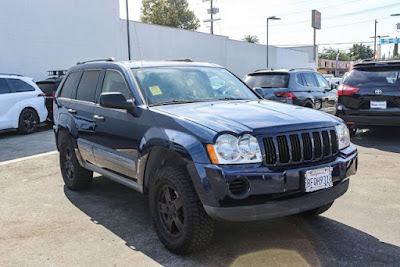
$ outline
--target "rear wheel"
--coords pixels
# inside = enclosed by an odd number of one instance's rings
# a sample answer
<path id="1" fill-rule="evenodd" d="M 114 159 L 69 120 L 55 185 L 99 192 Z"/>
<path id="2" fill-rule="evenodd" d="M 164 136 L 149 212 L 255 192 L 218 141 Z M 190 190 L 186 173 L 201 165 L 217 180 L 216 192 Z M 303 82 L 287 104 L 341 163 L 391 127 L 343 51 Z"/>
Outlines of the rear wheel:
<path id="1" fill-rule="evenodd" d="M 333 204 L 335 202 L 332 202 L 324 205 L 311 210 L 306 211 L 299 214 L 300 215 L 306 217 L 312 217 L 317 216 L 323 213 L 329 209 Z"/>
<path id="2" fill-rule="evenodd" d="M 154 227 L 159 238 L 166 248 L 175 253 L 180 254 L 187 254 L 202 249 L 212 239 L 214 228 L 214 221 L 207 215 L 185 170 L 179 167 L 165 167 L 158 170 L 150 187 L 149 197 L 151 213 Z"/>
<path id="3" fill-rule="evenodd" d="M 22 134 L 29 134 L 34 132 L 37 130 L 39 123 L 39 118 L 35 110 L 31 109 L 24 109 L 21 113 L 19 119 L 19 121 L 18 132 Z"/>
<path id="4" fill-rule="evenodd" d="M 91 183 L 93 175 L 93 172 L 81 167 L 78 161 L 75 153 L 75 149 L 72 142 L 71 138 L 65 135 L 65 139 L 60 142 L 60 153 L 59 157 L 62 176 L 66 186 L 72 190 L 78 190 L 85 189 L 89 187 Z"/>

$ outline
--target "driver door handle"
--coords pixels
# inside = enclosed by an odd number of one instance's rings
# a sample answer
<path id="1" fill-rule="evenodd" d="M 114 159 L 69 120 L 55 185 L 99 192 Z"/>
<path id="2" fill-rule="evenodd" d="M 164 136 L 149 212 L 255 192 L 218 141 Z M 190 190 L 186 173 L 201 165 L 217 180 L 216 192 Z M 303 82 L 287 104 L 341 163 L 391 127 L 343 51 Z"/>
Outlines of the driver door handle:
<path id="1" fill-rule="evenodd" d="M 68 109 L 68 112 L 72 114 L 76 114 L 78 112 L 76 110 L 72 109 Z"/>
<path id="2" fill-rule="evenodd" d="M 97 115 L 94 115 L 93 118 L 96 122 L 97 121 L 104 122 L 105 121 L 105 117 Z"/>

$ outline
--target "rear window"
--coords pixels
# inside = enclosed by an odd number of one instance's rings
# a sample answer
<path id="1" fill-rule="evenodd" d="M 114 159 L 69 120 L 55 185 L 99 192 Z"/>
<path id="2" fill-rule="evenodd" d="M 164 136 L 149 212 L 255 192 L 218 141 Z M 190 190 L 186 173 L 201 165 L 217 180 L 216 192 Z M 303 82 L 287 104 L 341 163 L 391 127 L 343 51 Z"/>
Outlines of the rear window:
<path id="1" fill-rule="evenodd" d="M 383 69 L 385 68 L 369 68 L 367 69 L 353 69 L 345 78 L 344 83 L 348 85 L 356 87 L 372 85 L 395 85 L 400 86 L 400 69 L 389 68 Z"/>
<path id="2" fill-rule="evenodd" d="M 90 70 L 88 71 L 84 71 L 78 87 L 77 90 L 76 99 L 91 102 L 95 102 L 95 95 L 98 79 L 100 74 L 100 70 Z"/>
<path id="3" fill-rule="evenodd" d="M 285 74 L 267 73 L 268 74 L 262 73 L 264 74 L 255 74 L 247 76 L 244 81 L 249 87 L 253 88 L 257 87 L 266 88 L 287 88 L 288 86 L 289 78 L 289 74 Z"/>
<path id="4" fill-rule="evenodd" d="M 79 76 L 79 72 L 74 72 L 69 74 L 65 81 L 60 94 L 60 97 L 71 98 L 73 93 L 76 82 Z"/>
<path id="5" fill-rule="evenodd" d="M 10 93 L 10 91 L 7 83 L 5 79 L 1 78 L 3 79 L 0 79 L 0 94 L 5 94 Z"/>
<path id="6" fill-rule="evenodd" d="M 11 85 L 15 92 L 20 92 L 35 91 L 35 88 L 30 85 L 27 83 L 19 79 L 8 79 L 9 84 Z"/>
<path id="7" fill-rule="evenodd" d="M 38 82 L 37 84 L 40 89 L 47 95 L 50 95 L 57 89 L 55 83 L 53 82 Z"/>

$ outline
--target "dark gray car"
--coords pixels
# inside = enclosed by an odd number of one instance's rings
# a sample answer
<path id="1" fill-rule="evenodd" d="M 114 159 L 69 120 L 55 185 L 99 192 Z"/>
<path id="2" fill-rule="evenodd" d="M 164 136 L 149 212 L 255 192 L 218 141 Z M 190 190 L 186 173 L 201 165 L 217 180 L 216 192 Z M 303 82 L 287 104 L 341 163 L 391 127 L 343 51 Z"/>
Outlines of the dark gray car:
<path id="1" fill-rule="evenodd" d="M 330 86 L 327 80 L 320 74 L 312 70 L 304 69 L 291 69 L 289 70 L 259 70 L 249 74 L 244 77 L 244 82 L 262 96 L 267 99 L 311 108 L 332 114 L 336 114 L 338 99 L 337 90 Z"/>

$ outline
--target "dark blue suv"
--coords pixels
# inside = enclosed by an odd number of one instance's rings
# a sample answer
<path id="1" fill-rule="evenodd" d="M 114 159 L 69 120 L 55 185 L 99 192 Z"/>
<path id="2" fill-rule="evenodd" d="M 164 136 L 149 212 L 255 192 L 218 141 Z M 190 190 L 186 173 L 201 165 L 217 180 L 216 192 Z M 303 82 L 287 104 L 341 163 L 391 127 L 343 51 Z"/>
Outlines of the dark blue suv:
<path id="1" fill-rule="evenodd" d="M 204 63 L 170 61 L 156 62 L 117 62 L 111 59 L 97 62 L 83 62 L 71 68 L 57 91 L 54 107 L 55 134 L 60 155 L 60 165 L 63 178 L 67 187 L 72 190 L 85 189 L 91 184 L 94 171 L 149 196 L 149 207 L 155 230 L 161 241 L 168 249 L 176 253 L 189 253 L 205 246 L 212 238 L 215 220 L 242 221 L 260 220 L 299 213 L 306 215 L 317 215 L 328 209 L 336 199 L 348 191 L 349 177 L 357 171 L 357 150 L 350 142 L 348 129 L 341 119 L 319 111 L 262 99 L 229 71 L 217 65 Z"/>

